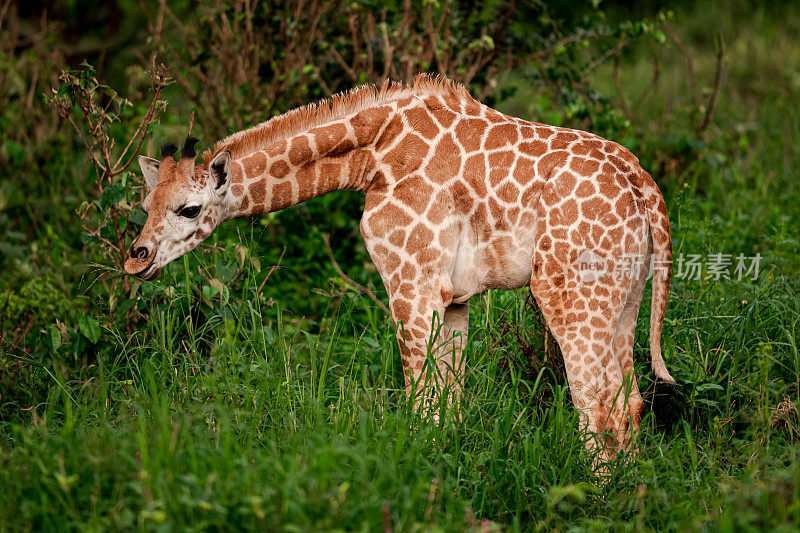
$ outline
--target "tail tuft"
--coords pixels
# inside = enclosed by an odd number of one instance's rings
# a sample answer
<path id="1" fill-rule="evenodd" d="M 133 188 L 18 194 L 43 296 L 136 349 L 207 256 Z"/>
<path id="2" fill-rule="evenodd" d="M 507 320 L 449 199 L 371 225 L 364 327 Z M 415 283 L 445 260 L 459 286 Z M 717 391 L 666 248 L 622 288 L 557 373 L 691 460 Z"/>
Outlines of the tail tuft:
<path id="1" fill-rule="evenodd" d="M 643 393 L 644 406 L 645 412 L 651 411 L 655 418 L 656 427 L 662 430 L 669 431 L 676 427 L 678 423 L 688 417 L 689 411 L 686 386 L 667 384 L 662 381 L 653 381 Z"/>

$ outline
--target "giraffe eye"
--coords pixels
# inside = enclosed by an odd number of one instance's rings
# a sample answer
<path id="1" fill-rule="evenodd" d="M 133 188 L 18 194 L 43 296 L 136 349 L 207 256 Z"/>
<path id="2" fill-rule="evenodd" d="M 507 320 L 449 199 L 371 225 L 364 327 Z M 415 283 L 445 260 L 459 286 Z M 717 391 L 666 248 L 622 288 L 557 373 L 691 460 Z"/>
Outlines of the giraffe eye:
<path id="1" fill-rule="evenodd" d="M 199 206 L 191 206 L 187 207 L 184 207 L 178 210 L 177 214 L 182 217 L 190 219 L 196 218 L 199 215 L 201 207 Z"/>

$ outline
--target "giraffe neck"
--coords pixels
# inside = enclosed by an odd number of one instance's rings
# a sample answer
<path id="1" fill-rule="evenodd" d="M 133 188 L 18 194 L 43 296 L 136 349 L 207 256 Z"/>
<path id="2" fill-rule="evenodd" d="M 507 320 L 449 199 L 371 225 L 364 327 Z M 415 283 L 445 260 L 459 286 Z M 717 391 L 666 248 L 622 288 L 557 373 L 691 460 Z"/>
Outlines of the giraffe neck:
<path id="1" fill-rule="evenodd" d="M 377 163 L 375 145 L 396 110 L 396 104 L 391 102 L 366 108 L 348 116 L 334 120 L 254 150 L 233 159 L 231 184 L 228 202 L 228 218 L 257 215 L 280 210 L 336 190 L 366 190 L 375 176 Z"/>

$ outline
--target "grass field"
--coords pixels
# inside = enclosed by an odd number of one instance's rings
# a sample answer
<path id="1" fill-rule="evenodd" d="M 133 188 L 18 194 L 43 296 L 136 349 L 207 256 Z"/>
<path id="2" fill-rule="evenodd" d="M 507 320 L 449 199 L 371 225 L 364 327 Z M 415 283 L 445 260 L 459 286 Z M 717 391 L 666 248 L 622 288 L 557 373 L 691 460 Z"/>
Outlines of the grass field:
<path id="1" fill-rule="evenodd" d="M 680 50 L 637 43 L 621 58 L 619 76 L 632 101 L 649 85 L 654 54 L 661 62 L 660 84 L 636 105 L 625 142 L 651 167 L 673 159 L 681 169 L 656 175 L 669 207 L 675 256 L 700 256 L 701 276 L 675 275 L 663 340 L 666 364 L 681 385 L 667 394 L 649 395 L 638 456 L 621 459 L 603 483 L 592 474 L 562 369 L 545 355 L 536 312 L 526 305 L 525 292 L 491 291 L 472 300 L 462 421 L 435 425 L 414 415 L 404 397 L 401 366 L 391 321 L 372 300 L 336 282 L 314 287 L 303 283 L 304 272 L 318 268 L 290 242 L 280 268 L 260 287 L 282 250 L 261 254 L 254 242 L 275 236 L 261 223 L 232 224 L 223 235 L 238 235 L 239 248 L 215 247 L 169 266 L 156 282 L 141 285 L 138 294 L 149 320 L 131 334 L 112 323 L 84 321 L 80 331 L 97 342 L 93 357 L 65 349 L 67 339 L 59 337 L 49 361 L 3 347 L 4 363 L 30 365 L 30 376 L 15 382 L 16 415 L 0 420 L 0 530 L 383 530 L 406 531 L 521 530 L 792 531 L 800 521 L 800 273 L 800 204 L 796 181 L 800 171 L 800 52 L 796 40 L 800 11 L 789 4 L 768 10 L 733 3 L 726 9 L 677 10 L 672 25 L 694 53 L 700 95 L 714 75 L 714 27 L 725 41 L 727 68 L 712 125 L 701 136 L 686 125 L 696 119 L 686 96 L 688 83 Z M 635 357 L 641 389 L 653 390 L 647 343 L 649 289 L 640 314 Z M 500 108 L 534 120 L 534 106 L 520 93 Z M 604 94 L 615 94 L 610 64 L 594 73 Z M 749 267 L 758 253 L 760 270 L 738 278 L 735 268 L 740 253 Z M 728 278 L 713 273 L 714 254 L 729 254 Z M 361 280 L 382 294 L 378 277 L 364 266 Z M 214 287 L 197 275 L 198 268 L 226 281 Z M 83 292 L 97 279 L 98 269 L 86 269 Z M 357 258 L 365 258 L 362 245 L 348 242 Z M 301 209 L 282 216 L 303 221 Z M 95 302 L 106 310 L 115 302 Z"/>

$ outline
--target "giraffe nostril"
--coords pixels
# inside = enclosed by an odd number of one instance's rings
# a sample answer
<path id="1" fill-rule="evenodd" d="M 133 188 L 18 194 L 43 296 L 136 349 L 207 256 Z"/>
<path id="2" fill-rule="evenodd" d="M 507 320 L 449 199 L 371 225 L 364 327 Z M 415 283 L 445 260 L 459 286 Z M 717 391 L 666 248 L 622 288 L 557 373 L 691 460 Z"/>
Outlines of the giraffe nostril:
<path id="1" fill-rule="evenodd" d="M 147 248 L 143 246 L 139 247 L 136 247 L 131 250 L 131 256 L 139 259 L 140 260 L 145 260 L 148 256 L 149 252 Z"/>

